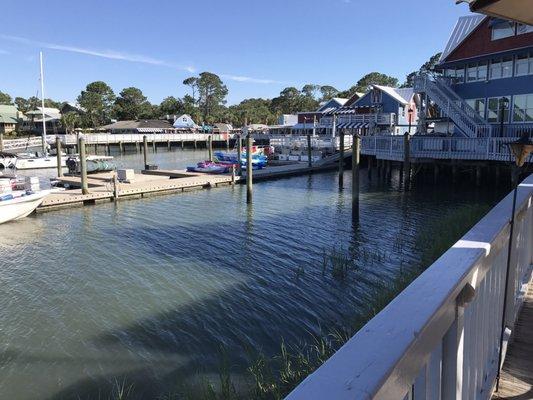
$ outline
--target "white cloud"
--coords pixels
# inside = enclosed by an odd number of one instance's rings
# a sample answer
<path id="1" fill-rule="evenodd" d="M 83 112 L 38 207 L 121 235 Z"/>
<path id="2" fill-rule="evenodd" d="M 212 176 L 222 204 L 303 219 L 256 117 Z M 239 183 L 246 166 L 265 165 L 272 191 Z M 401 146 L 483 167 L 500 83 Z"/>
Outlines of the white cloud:
<path id="1" fill-rule="evenodd" d="M 145 64 L 165 67 L 194 73 L 198 70 L 192 65 L 181 65 L 155 58 L 138 54 L 125 53 L 113 50 L 99 50 L 38 41 L 32 40 L 23 37 L 0 34 L 0 38 L 6 40 L 33 46 L 49 49 L 75 53 L 104 58 L 108 59 L 125 61 Z M 265 84 L 280 84 L 284 82 L 269 79 L 256 78 L 230 74 L 223 74 L 220 76 L 231 81 Z"/>
<path id="2" fill-rule="evenodd" d="M 230 80 L 238 82 L 247 82 L 251 83 L 268 84 L 283 84 L 284 82 L 279 81 L 270 79 L 266 79 L 256 78 L 244 76 L 235 75 L 221 74 L 221 77 Z"/>
<path id="3" fill-rule="evenodd" d="M 36 41 L 21 37 L 8 35 L 0 34 L 0 38 L 16 42 L 40 47 L 50 49 L 94 56 L 108 59 L 119 60 L 154 65 L 169 67 L 190 72 L 194 72 L 195 68 L 191 66 L 183 66 L 171 63 L 158 59 L 142 55 L 119 52 L 112 50 L 97 50 L 45 42 Z"/>

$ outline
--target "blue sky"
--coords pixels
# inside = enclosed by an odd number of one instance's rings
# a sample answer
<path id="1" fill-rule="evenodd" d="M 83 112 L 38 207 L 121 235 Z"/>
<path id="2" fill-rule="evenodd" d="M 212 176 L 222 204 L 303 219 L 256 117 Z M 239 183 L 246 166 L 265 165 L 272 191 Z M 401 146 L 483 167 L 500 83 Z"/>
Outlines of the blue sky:
<path id="1" fill-rule="evenodd" d="M 197 0 L 193 1 L 145 0 L 38 1 L 2 0 L 5 13 L 0 30 L 0 90 L 15 96 L 27 97 L 36 94 L 39 88 L 38 73 L 38 52 L 42 49 L 45 55 L 45 95 L 53 99 L 73 101 L 88 82 L 104 80 L 118 93 L 123 87 L 138 86 L 152 102 L 159 102 L 168 95 L 181 96 L 188 91 L 181 82 L 187 77 L 203 71 L 211 71 L 220 75 L 229 88 L 228 104 L 232 104 L 250 97 L 274 97 L 286 86 L 302 87 L 305 83 L 330 84 L 341 90 L 348 88 L 367 72 L 378 71 L 403 79 L 407 73 L 417 68 L 433 54 L 443 49 L 458 16 L 468 14 L 467 6 L 456 6 L 453 0 L 366 1 L 360 0 Z"/>

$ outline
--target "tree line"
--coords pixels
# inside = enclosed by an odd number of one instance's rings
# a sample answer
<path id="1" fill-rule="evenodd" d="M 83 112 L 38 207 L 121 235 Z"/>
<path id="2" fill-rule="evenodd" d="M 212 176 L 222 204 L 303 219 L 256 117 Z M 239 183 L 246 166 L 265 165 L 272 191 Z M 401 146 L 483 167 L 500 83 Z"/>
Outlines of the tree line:
<path id="1" fill-rule="evenodd" d="M 440 57 L 440 53 L 433 56 L 416 71 L 409 74 L 400 86 L 397 78 L 378 72 L 371 72 L 360 78 L 356 84 L 343 91 L 329 85 L 306 84 L 300 89 L 293 87 L 284 88 L 277 96 L 271 99 L 255 98 L 246 99 L 237 104 L 228 106 L 226 104 L 228 89 L 219 76 L 210 72 L 203 72 L 196 76 L 189 77 L 182 82 L 190 92 L 182 97 L 168 96 L 159 104 L 151 104 L 140 88 L 132 87 L 125 88 L 116 95 L 110 86 L 102 81 L 90 82 L 77 98 L 77 102 L 83 112 L 79 114 L 64 115 L 63 125 L 72 129 L 76 127 L 95 128 L 107 124 L 113 119 L 122 120 L 155 119 L 171 115 L 189 114 L 198 124 L 206 123 L 225 122 L 238 126 L 248 123 L 274 124 L 280 114 L 293 114 L 300 111 L 311 111 L 317 109 L 320 104 L 335 97 L 349 98 L 358 93 L 365 93 L 373 84 L 395 87 L 410 87 L 418 73 L 432 70 Z M 34 96 L 26 99 L 21 97 L 13 98 L 7 94 L 0 91 L 0 104 L 14 104 L 24 113 L 40 105 L 40 99 Z M 61 108 L 65 103 L 45 98 L 45 107 Z"/>

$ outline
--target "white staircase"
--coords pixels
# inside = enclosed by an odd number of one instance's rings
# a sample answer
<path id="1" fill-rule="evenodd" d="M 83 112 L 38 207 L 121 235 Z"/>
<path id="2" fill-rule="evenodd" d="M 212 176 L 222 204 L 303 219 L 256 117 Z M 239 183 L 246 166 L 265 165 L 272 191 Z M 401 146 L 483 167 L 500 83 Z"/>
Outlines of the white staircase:
<path id="1" fill-rule="evenodd" d="M 445 78 L 437 77 L 433 77 L 428 74 L 421 74 L 415 78 L 414 89 L 416 93 L 426 93 L 442 111 L 445 115 L 451 119 L 459 130 L 462 133 L 467 137 L 486 137 L 491 136 L 491 125 L 485 120 L 456 93 L 451 88 Z"/>

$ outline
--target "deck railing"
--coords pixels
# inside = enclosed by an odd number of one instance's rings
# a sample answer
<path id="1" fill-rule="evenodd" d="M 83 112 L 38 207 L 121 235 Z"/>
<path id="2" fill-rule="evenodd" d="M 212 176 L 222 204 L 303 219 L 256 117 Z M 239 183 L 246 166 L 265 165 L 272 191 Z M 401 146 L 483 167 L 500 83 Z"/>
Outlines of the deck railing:
<path id="1" fill-rule="evenodd" d="M 177 142 L 188 141 L 192 142 L 197 141 L 207 141 L 210 134 L 202 133 L 156 133 L 120 134 L 96 133 L 94 134 L 82 134 L 87 144 L 107 144 L 130 143 L 139 143 L 143 142 L 143 136 L 147 137 L 148 142 Z M 62 145 L 73 145 L 77 143 L 78 135 L 58 135 L 61 139 Z M 211 134 L 214 141 L 224 141 L 234 137 L 234 134 Z"/>
<path id="2" fill-rule="evenodd" d="M 506 332 L 513 329 L 518 311 L 522 303 L 526 286 L 530 280 L 533 258 L 533 174 L 519 185 L 508 285 L 505 288 L 512 204 L 512 194 L 508 195 L 460 240 L 414 281 L 374 318 L 370 321 L 321 367 L 301 383 L 286 399 L 295 400 L 334 399 L 338 400 L 391 399 L 433 400 L 438 399 L 489 399 L 497 375 L 504 296 L 507 296 L 506 317 Z"/>
<path id="3" fill-rule="evenodd" d="M 409 139 L 410 158 L 449 159 L 478 160 L 510 161 L 510 153 L 507 144 L 520 138 L 517 137 L 491 138 L 442 137 L 422 136 L 414 136 Z M 404 154 L 404 140 L 403 136 L 394 135 L 372 136 L 362 137 L 361 148 L 361 153 L 367 155 L 374 155 L 380 159 L 394 160 L 399 161 L 403 160 Z"/>

